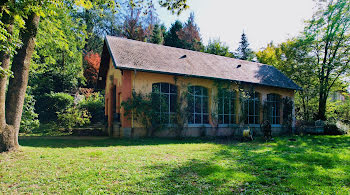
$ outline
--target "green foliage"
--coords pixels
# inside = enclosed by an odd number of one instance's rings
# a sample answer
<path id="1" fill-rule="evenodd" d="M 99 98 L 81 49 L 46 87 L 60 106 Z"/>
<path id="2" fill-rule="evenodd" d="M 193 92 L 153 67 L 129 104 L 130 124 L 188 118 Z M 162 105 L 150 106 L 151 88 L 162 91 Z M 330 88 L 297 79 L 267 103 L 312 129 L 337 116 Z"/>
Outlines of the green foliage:
<path id="1" fill-rule="evenodd" d="M 244 60 L 252 61 L 255 56 L 254 57 L 254 53 L 249 46 L 249 43 L 246 34 L 243 32 L 241 36 L 241 41 L 239 43 L 239 47 L 237 48 L 236 55 L 239 59 Z"/>
<path id="2" fill-rule="evenodd" d="M 293 117 L 293 104 L 294 104 L 293 100 L 289 97 L 285 97 L 283 98 L 282 99 L 282 105 L 283 111 L 282 109 L 283 115 L 283 126 L 291 131 L 292 131 L 292 127 Z"/>
<path id="3" fill-rule="evenodd" d="M 224 43 L 219 40 L 221 39 L 216 39 L 212 40 L 210 39 L 207 46 L 206 45 L 203 51 L 203 52 L 218 55 L 228 57 L 234 57 L 234 55 L 233 53 L 229 51 L 229 47 Z"/>
<path id="4" fill-rule="evenodd" d="M 142 124 L 142 126 L 146 128 L 148 136 L 153 136 L 154 131 L 163 129 L 165 124 L 162 123 L 163 119 L 160 119 L 159 108 L 166 106 L 165 99 L 161 97 L 155 92 L 149 93 L 147 94 L 134 92 L 133 90 L 132 97 L 127 100 L 122 102 L 121 105 L 124 109 L 125 113 L 123 114 L 127 117 L 132 118 L 138 122 Z"/>
<path id="5" fill-rule="evenodd" d="M 59 127 L 64 127 L 70 129 L 74 127 L 81 126 L 83 126 L 87 124 L 90 124 L 90 119 L 91 117 L 88 111 L 84 109 L 81 109 L 75 106 L 71 107 L 69 107 L 63 111 L 59 112 L 57 112 L 57 123 Z"/>
<path id="6" fill-rule="evenodd" d="M 39 114 L 39 118 L 41 122 L 47 122 L 56 121 L 57 119 L 57 113 L 60 112 L 60 113 L 72 106 L 73 106 L 74 102 L 74 96 L 73 98 L 70 94 L 64 93 L 55 93 L 51 92 L 53 93 L 45 94 L 43 95 L 38 98 L 37 102 L 40 102 L 40 104 L 36 104 L 36 109 Z"/>
<path id="7" fill-rule="evenodd" d="M 151 37 L 151 38 L 150 42 L 152 43 L 159 44 L 163 44 L 164 38 L 160 27 L 157 23 L 154 27 Z"/>
<path id="8" fill-rule="evenodd" d="M 311 58 L 307 55 L 310 49 L 308 46 L 308 41 L 300 39 L 292 39 L 294 40 L 289 40 L 276 46 L 272 43 L 268 44 L 265 49 L 256 53 L 257 58 L 259 62 L 266 64 L 273 65 L 287 76 L 304 89 L 302 91 L 298 91 L 295 95 L 295 102 L 297 113 L 297 119 L 304 120 L 308 121 L 313 119 L 315 114 L 317 111 L 318 96 L 317 95 L 317 79 L 313 69 L 314 67 Z"/>
<path id="9" fill-rule="evenodd" d="M 203 50 L 203 45 L 201 41 L 201 36 L 199 30 L 199 28 L 195 22 L 195 17 L 193 12 L 191 12 L 189 17 L 187 21 L 181 30 L 177 32 L 177 34 L 180 40 L 183 40 L 183 44 L 181 48 L 187 49 L 195 51 L 199 51 Z"/>
<path id="10" fill-rule="evenodd" d="M 324 134 L 327 135 L 342 135 L 349 134 L 350 132 L 350 125 L 334 119 L 328 119 L 325 123 L 324 130 Z"/>
<path id="11" fill-rule="evenodd" d="M 83 100 L 78 103 L 78 107 L 83 110 L 87 110 L 91 116 L 91 122 L 96 122 L 103 121 L 105 115 L 104 112 L 105 104 L 104 100 L 104 96 L 97 92 L 98 93 L 93 93 L 88 97 L 84 98 Z"/>
<path id="12" fill-rule="evenodd" d="M 35 104 L 36 102 L 33 96 L 27 93 L 25 96 L 22 115 L 20 126 L 20 132 L 25 133 L 29 133 L 34 129 L 40 126 L 39 125 L 38 115 L 35 111 Z"/>
<path id="13" fill-rule="evenodd" d="M 183 29 L 183 24 L 178 20 L 174 23 L 172 24 L 169 30 L 166 34 L 165 36 L 164 45 L 173 47 L 182 48 L 184 44 L 184 41 L 179 38 L 178 33 L 179 32 Z"/>

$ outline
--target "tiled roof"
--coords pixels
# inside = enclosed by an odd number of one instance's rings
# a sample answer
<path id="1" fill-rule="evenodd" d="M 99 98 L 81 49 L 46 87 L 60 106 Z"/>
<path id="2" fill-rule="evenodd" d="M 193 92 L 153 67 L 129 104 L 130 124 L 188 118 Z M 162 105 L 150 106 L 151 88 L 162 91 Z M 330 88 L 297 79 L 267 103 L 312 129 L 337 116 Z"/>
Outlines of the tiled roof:
<path id="1" fill-rule="evenodd" d="M 215 55 L 199 52 L 177 48 L 154 44 L 131 40 L 117 37 L 107 36 L 105 42 L 106 45 L 114 62 L 115 67 L 121 69 L 129 69 L 141 71 L 145 71 L 163 73 L 216 79 L 230 80 L 276 87 L 300 90 L 301 88 L 277 69 L 275 67 L 259 63 L 241 60 Z"/>

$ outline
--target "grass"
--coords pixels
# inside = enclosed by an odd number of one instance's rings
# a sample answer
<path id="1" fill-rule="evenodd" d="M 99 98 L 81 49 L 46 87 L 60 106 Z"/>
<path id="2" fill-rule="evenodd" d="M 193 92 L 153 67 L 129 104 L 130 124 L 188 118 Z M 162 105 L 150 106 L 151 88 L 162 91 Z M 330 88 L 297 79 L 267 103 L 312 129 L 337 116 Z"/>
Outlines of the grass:
<path id="1" fill-rule="evenodd" d="M 236 141 L 218 140 L 214 141 L 202 140 L 185 140 L 147 139 L 128 140 L 108 139 L 58 139 L 28 138 L 20 140 L 21 150 L 17 152 L 0 154 L 0 193 L 6 194 L 29 193 L 37 194 L 48 193 L 79 194 L 126 193 L 136 194 L 147 193 L 174 194 L 229 194 L 236 193 L 313 194 L 350 194 L 350 136 L 305 136 L 292 138 L 297 141 L 291 141 L 289 137 L 276 138 L 274 142 L 257 141 L 240 143 Z"/>

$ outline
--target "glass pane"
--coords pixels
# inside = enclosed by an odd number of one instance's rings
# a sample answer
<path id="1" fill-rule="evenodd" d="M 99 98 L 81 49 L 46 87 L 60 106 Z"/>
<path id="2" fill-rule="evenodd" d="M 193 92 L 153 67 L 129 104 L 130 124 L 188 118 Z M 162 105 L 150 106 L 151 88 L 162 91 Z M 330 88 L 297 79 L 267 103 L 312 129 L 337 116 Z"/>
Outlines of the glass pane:
<path id="1" fill-rule="evenodd" d="M 224 115 L 224 124 L 229 124 L 229 115 Z"/>
<path id="2" fill-rule="evenodd" d="M 169 96 L 167 95 L 161 95 L 161 112 L 169 112 Z"/>
<path id="3" fill-rule="evenodd" d="M 223 99 L 221 98 L 219 98 L 218 105 L 218 113 L 222 114 L 223 112 Z"/>
<path id="4" fill-rule="evenodd" d="M 167 83 L 161 83 L 161 92 L 164 93 L 169 93 L 169 84 Z"/>
<path id="5" fill-rule="evenodd" d="M 203 97 L 203 106 L 202 104 L 203 108 L 203 113 L 208 113 L 208 97 Z"/>
<path id="6" fill-rule="evenodd" d="M 197 113 L 201 113 L 201 104 L 202 106 L 201 102 L 201 98 L 196 96 L 195 99 L 195 112 Z"/>
<path id="7" fill-rule="evenodd" d="M 159 107 L 157 108 L 159 108 L 158 111 L 160 112 L 160 99 L 159 94 L 157 94 L 153 93 L 152 96 L 152 104 L 154 105 L 151 105 L 155 108 Z"/>
<path id="8" fill-rule="evenodd" d="M 276 119 L 276 123 L 274 124 L 280 124 L 280 117 L 277 117 Z"/>
<path id="9" fill-rule="evenodd" d="M 170 93 L 177 93 L 177 87 L 174 85 L 170 84 Z"/>
<path id="10" fill-rule="evenodd" d="M 188 110 L 190 113 L 194 113 L 194 105 L 193 96 L 190 95 L 188 99 Z"/>
<path id="11" fill-rule="evenodd" d="M 235 115 L 231 115 L 230 120 L 230 124 L 235 124 L 236 122 L 236 116 Z"/>
<path id="12" fill-rule="evenodd" d="M 199 114 L 195 114 L 195 124 L 201 124 L 201 115 Z"/>
<path id="13" fill-rule="evenodd" d="M 259 124 L 259 116 L 256 116 L 255 119 L 255 123 L 253 124 Z"/>
<path id="14" fill-rule="evenodd" d="M 225 98 L 224 101 L 224 114 L 229 114 L 230 107 L 229 103 L 229 99 L 227 98 Z"/>
<path id="15" fill-rule="evenodd" d="M 253 101 L 249 101 L 248 104 L 249 108 L 248 113 L 250 115 L 254 115 L 254 102 Z"/>
<path id="16" fill-rule="evenodd" d="M 203 124 L 209 124 L 209 116 L 206 114 L 204 114 L 203 117 Z"/>
<path id="17" fill-rule="evenodd" d="M 195 86 L 194 89 L 194 94 L 197 95 L 201 95 L 201 87 L 197 86 Z"/>
<path id="18" fill-rule="evenodd" d="M 177 100 L 177 95 L 175 94 L 171 94 L 170 97 L 170 112 L 176 112 Z"/>
<path id="19" fill-rule="evenodd" d="M 260 102 L 259 101 L 255 101 L 255 111 L 254 115 L 259 115 L 259 112 L 260 108 L 259 110 L 260 106 Z"/>
<path id="20" fill-rule="evenodd" d="M 249 118 L 249 124 L 255 124 L 254 121 L 254 117 L 252 116 L 247 117 Z"/>
<path id="21" fill-rule="evenodd" d="M 223 115 L 220 115 L 219 114 L 218 119 L 219 124 L 223 124 Z"/>
<path id="22" fill-rule="evenodd" d="M 202 95 L 207 96 L 208 96 L 208 90 L 206 88 L 202 87 L 203 91 Z"/>
<path id="23" fill-rule="evenodd" d="M 188 120 L 189 125 L 190 124 L 194 124 L 194 115 L 192 114 L 190 114 Z"/>

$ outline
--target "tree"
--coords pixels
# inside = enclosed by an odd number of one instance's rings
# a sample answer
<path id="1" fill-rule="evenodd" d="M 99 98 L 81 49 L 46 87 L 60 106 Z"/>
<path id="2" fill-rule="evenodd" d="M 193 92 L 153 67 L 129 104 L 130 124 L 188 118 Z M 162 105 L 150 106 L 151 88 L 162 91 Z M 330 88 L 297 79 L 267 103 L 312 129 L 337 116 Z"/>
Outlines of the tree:
<path id="1" fill-rule="evenodd" d="M 100 55 L 98 53 L 90 52 L 84 56 L 84 60 L 86 60 L 88 65 L 84 72 L 84 75 L 87 80 L 87 84 L 89 85 L 95 86 L 97 82 L 98 73 L 100 65 L 101 59 Z"/>
<path id="2" fill-rule="evenodd" d="M 114 7 L 115 5 L 114 1 L 109 0 L 87 1 L 71 1 L 45 0 L 41 1 L 25 0 L 9 0 L 0 2 L 1 21 L 6 32 L 2 32 L 2 34 L 8 34 L 10 38 L 13 33 L 14 20 L 17 16 L 23 18 L 25 28 L 19 30 L 19 35 L 22 45 L 16 52 L 13 58 L 11 68 L 13 75 L 10 79 L 7 92 L 6 90 L 7 76 L 2 76 L 0 79 L 0 152 L 15 150 L 19 147 L 18 140 L 18 135 L 24 101 L 27 85 L 31 59 L 34 51 L 40 18 L 49 15 L 54 14 L 53 8 L 63 6 L 79 9 L 81 7 L 88 8 L 92 8 L 93 6 L 106 5 L 109 7 Z M 160 1 L 160 5 L 169 9 L 174 13 L 177 11 L 178 13 L 187 8 L 186 0 L 166 0 L 164 1 Z M 0 54 L 1 67 L 4 72 L 8 71 L 11 59 L 10 52 L 6 50 L 2 50 Z M 129 2 L 133 4 L 134 0 Z"/>
<path id="3" fill-rule="evenodd" d="M 318 109 L 318 119 L 325 120 L 326 118 L 326 111 L 328 95 L 334 85 L 342 75 L 349 73 L 350 59 L 350 35 L 349 31 L 350 21 L 350 0 L 341 0 L 335 1 L 331 0 L 321 4 L 319 11 L 314 14 L 313 19 L 308 22 L 308 26 L 305 28 L 303 36 L 307 39 L 311 39 L 310 48 L 311 46 L 310 56 L 314 56 L 315 73 L 318 78 L 318 94 L 319 98 Z"/>
<path id="4" fill-rule="evenodd" d="M 216 39 L 212 40 L 210 39 L 207 46 L 206 45 L 203 51 L 203 52 L 218 55 L 228 57 L 234 57 L 233 52 L 232 54 L 229 50 L 229 47 L 224 43 L 219 40 L 221 39 Z"/>
<path id="5" fill-rule="evenodd" d="M 193 12 L 192 12 L 189 17 L 183 28 L 179 31 L 178 30 L 177 34 L 180 40 L 183 40 L 183 43 L 182 48 L 197 51 L 199 51 L 203 49 L 203 45 L 201 41 L 200 33 L 199 32 L 199 28 L 195 22 L 195 17 Z"/>
<path id="6" fill-rule="evenodd" d="M 253 60 L 254 56 L 254 54 L 250 48 L 249 47 L 249 43 L 246 34 L 243 32 L 241 36 L 241 40 L 239 44 L 239 46 L 236 52 L 236 55 L 239 59 L 243 60 L 247 60 L 249 61 Z"/>
<path id="7" fill-rule="evenodd" d="M 317 109 L 317 103 L 318 99 L 316 85 L 317 87 L 317 77 L 315 76 L 314 69 L 312 62 L 313 59 L 309 56 L 310 49 L 308 41 L 301 39 L 295 38 L 287 41 L 276 46 L 272 43 L 269 43 L 265 49 L 256 53 L 257 58 L 260 63 L 262 63 L 274 66 L 304 89 L 297 92 L 295 98 L 295 102 L 297 113 L 297 118 L 307 121 L 314 119 L 314 114 Z"/>
<path id="8" fill-rule="evenodd" d="M 151 37 L 151 38 L 150 42 L 152 43 L 159 44 L 163 44 L 164 38 L 160 27 L 157 23 L 154 27 Z"/>
<path id="9" fill-rule="evenodd" d="M 184 42 L 184 41 L 179 38 L 178 33 L 179 32 L 181 31 L 183 27 L 182 23 L 178 20 L 171 25 L 171 26 L 169 30 L 166 34 L 165 36 L 164 45 L 173 47 L 182 48 L 183 48 Z"/>

